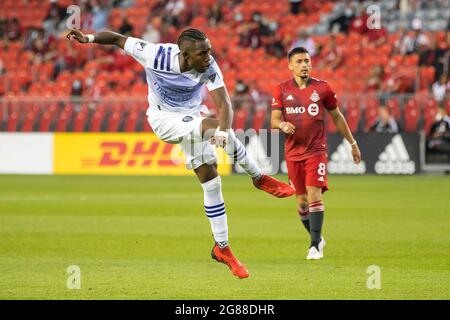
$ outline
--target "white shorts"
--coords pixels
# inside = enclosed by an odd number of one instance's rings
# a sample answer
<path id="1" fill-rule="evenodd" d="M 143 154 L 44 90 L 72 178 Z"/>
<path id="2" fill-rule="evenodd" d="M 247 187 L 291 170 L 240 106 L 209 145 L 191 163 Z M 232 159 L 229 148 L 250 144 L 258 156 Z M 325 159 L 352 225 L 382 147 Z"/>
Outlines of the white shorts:
<path id="1" fill-rule="evenodd" d="M 166 111 L 151 107 L 147 111 L 147 119 L 155 134 L 164 142 L 174 144 L 180 144 L 186 159 L 186 166 L 188 170 L 196 169 L 203 164 L 212 164 L 217 163 L 216 154 L 214 148 L 209 141 L 203 141 L 201 130 L 201 123 L 204 118 L 199 111 L 191 113 Z"/>

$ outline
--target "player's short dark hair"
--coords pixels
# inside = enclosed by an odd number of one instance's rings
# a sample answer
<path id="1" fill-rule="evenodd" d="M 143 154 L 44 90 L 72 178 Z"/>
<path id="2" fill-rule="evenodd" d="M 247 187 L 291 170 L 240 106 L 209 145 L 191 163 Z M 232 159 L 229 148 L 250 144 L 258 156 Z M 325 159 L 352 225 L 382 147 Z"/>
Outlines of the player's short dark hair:
<path id="1" fill-rule="evenodd" d="M 296 47 L 292 49 L 291 49 L 288 54 L 288 60 L 290 60 L 292 56 L 296 55 L 297 54 L 305 54 L 303 53 L 309 54 L 308 50 L 306 48 L 302 47 Z"/>
<path id="2" fill-rule="evenodd" d="M 197 29 L 191 28 L 184 30 L 179 36 L 177 42 L 177 43 L 180 48 L 183 43 L 188 42 L 194 43 L 197 41 L 203 41 L 207 39 L 206 35 L 201 31 Z"/>

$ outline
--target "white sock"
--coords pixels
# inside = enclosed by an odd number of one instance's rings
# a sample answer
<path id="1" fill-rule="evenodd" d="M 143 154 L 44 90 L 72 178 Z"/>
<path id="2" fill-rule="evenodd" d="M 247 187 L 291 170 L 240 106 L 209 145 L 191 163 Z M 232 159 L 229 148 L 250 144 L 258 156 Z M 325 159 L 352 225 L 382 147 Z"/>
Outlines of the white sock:
<path id="1" fill-rule="evenodd" d="M 243 168 L 245 172 L 253 178 L 259 178 L 263 173 L 262 171 L 253 159 L 250 154 L 248 154 L 244 146 L 235 135 L 233 130 L 230 128 L 228 136 L 228 142 L 226 146 L 225 145 L 225 150 L 229 157 L 239 164 Z"/>
<path id="2" fill-rule="evenodd" d="M 219 175 L 217 177 L 206 182 L 201 185 L 204 191 L 204 202 L 205 212 L 210 222 L 215 241 L 219 244 L 220 247 L 225 247 L 228 243 L 228 233 L 227 218 L 224 201 L 222 194 L 221 185 L 221 179 Z"/>

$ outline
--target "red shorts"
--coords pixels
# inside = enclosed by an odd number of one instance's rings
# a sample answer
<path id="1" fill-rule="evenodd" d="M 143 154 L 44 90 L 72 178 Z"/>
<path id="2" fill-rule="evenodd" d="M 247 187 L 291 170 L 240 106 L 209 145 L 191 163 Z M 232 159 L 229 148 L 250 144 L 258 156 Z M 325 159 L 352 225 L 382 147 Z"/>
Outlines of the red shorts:
<path id="1" fill-rule="evenodd" d="M 286 160 L 288 172 L 288 176 L 291 183 L 295 188 L 298 195 L 307 193 L 306 187 L 309 186 L 322 188 L 322 193 L 328 190 L 326 166 L 327 166 L 327 156 L 326 152 L 321 154 L 318 154 L 304 160 L 300 161 L 292 161 Z"/>

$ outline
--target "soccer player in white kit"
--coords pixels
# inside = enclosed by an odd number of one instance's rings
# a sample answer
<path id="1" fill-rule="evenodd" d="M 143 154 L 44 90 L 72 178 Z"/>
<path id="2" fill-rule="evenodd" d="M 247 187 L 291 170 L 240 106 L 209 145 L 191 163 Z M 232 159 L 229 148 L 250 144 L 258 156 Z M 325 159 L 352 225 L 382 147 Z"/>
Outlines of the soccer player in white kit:
<path id="1" fill-rule="evenodd" d="M 217 172 L 217 161 L 213 146 L 224 148 L 225 152 L 251 176 L 254 186 L 279 198 L 292 196 L 296 192 L 291 186 L 264 174 L 239 141 L 231 128 L 233 116 L 231 101 L 225 86 L 221 71 L 211 54 L 211 45 L 204 33 L 196 29 L 187 29 L 181 33 L 176 44 L 153 44 L 137 38 L 129 37 L 110 31 L 99 32 L 94 35 L 84 35 L 80 30 L 71 30 L 67 36 L 69 40 L 73 38 L 82 43 L 94 43 L 106 45 L 115 45 L 123 49 L 145 68 L 148 85 L 148 96 L 149 106 L 146 113 L 150 125 L 157 136 L 166 143 L 179 143 L 187 159 L 186 167 L 195 171 L 204 191 L 204 208 L 211 225 L 215 243 L 211 253 L 212 258 L 227 265 L 236 277 L 245 278 L 249 276 L 247 269 L 233 254 L 228 243 L 228 231 L 226 211 L 221 189 L 221 179 Z M 202 105 L 201 89 L 205 83 L 213 100 L 220 110 L 220 119 L 205 118 L 200 114 L 206 107 Z"/>

